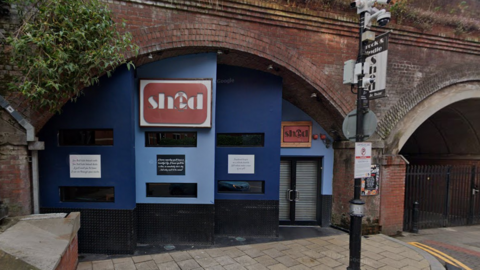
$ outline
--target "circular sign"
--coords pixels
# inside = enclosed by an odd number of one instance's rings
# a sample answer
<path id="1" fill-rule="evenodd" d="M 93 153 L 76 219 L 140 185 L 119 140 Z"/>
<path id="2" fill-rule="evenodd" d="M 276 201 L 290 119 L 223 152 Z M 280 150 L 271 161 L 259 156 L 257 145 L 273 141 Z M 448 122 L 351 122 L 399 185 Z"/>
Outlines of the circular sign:
<path id="1" fill-rule="evenodd" d="M 346 138 L 351 141 L 356 141 L 356 129 L 357 111 L 356 109 L 352 111 L 345 117 L 342 130 Z M 372 111 L 368 111 L 364 116 L 364 120 L 363 127 L 365 137 L 371 137 L 376 130 L 377 126 L 377 117 Z"/>

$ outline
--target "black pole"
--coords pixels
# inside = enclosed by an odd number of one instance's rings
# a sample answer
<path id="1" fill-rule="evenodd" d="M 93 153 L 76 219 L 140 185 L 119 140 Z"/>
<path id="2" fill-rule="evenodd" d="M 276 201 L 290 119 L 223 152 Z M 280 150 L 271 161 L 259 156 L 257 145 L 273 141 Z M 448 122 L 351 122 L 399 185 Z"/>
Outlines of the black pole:
<path id="1" fill-rule="evenodd" d="M 360 199 L 361 191 L 361 178 L 355 178 L 354 183 L 354 197 L 350 202 L 350 214 L 351 218 L 350 225 L 350 231 L 349 246 L 350 254 L 348 270 L 360 270 L 361 252 L 361 229 L 362 223 L 364 202 Z M 362 72 L 358 79 L 357 90 L 356 138 L 356 142 L 362 142 L 364 138 L 363 122 L 364 118 L 364 114 L 368 109 L 368 98 L 364 90 L 362 81 L 364 76 L 363 68 L 365 59 L 363 44 L 362 39 L 362 35 L 364 32 L 365 11 L 360 14 L 360 20 L 359 24 L 360 28 L 359 35 L 359 50 L 357 62 L 362 64 Z"/>

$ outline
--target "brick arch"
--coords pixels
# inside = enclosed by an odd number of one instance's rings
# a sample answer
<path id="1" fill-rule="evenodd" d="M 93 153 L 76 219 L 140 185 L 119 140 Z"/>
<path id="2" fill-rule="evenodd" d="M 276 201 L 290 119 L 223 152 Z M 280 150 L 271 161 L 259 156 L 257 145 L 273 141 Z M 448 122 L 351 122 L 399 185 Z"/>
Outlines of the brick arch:
<path id="1" fill-rule="evenodd" d="M 392 132 L 400 121 L 406 118 L 407 114 L 424 100 L 436 93 L 450 86 L 457 84 L 468 82 L 480 81 L 480 64 L 464 64 L 443 69 L 419 83 L 416 87 L 402 96 L 395 105 L 390 108 L 380 121 L 377 128 L 377 133 L 382 139 L 387 140 L 393 136 Z"/>
<path id="2" fill-rule="evenodd" d="M 338 83 L 333 82 L 320 66 L 313 63 L 308 59 L 300 57 L 295 49 L 291 48 L 273 40 L 266 38 L 259 32 L 246 31 L 238 27 L 227 25 L 192 23 L 176 23 L 178 24 L 160 25 L 136 30 L 132 32 L 135 39 L 140 46 L 140 54 L 145 56 L 151 53 L 154 54 L 160 51 L 165 51 L 183 48 L 186 54 L 190 51 L 195 51 L 195 48 L 225 49 L 229 49 L 249 54 L 268 60 L 284 69 L 288 70 L 310 85 L 319 92 L 327 102 L 329 106 L 334 109 L 331 112 L 336 119 L 342 119 L 353 106 L 352 102 L 346 99 L 337 88 Z M 142 59 L 139 64 L 144 64 Z"/>

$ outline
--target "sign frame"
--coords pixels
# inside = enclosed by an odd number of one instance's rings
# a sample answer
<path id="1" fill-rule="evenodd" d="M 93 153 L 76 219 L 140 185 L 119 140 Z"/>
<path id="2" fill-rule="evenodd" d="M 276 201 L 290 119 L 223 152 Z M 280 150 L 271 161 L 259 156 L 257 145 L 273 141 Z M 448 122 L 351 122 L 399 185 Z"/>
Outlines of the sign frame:
<path id="1" fill-rule="evenodd" d="M 228 169 L 227 167 L 228 174 L 255 174 L 255 155 L 253 154 L 229 154 L 228 157 L 228 164 L 227 162 Z M 234 160 L 236 158 L 245 158 L 250 168 L 245 169 L 245 171 L 233 168 Z"/>
<path id="2" fill-rule="evenodd" d="M 82 154 L 69 154 L 69 172 L 70 178 L 101 178 L 101 155 L 99 154 L 88 155 Z M 89 168 L 82 169 L 86 172 L 85 173 L 77 172 L 76 173 L 74 168 L 71 167 L 75 166 L 73 162 L 76 162 L 75 158 L 77 158 L 80 157 L 87 159 L 93 159 L 97 158 L 98 159 L 98 163 L 94 165 L 89 164 L 77 165 L 80 166 L 86 166 Z M 91 170 L 98 170 L 98 172 L 91 172 Z"/>
<path id="3" fill-rule="evenodd" d="M 157 175 L 186 175 L 186 156 L 184 155 L 176 155 L 178 154 L 170 155 L 161 155 L 157 154 L 156 157 L 156 165 Z M 174 171 L 170 172 L 166 171 L 160 169 L 159 164 L 159 160 L 162 159 L 162 160 L 167 159 L 173 159 L 171 158 L 182 159 L 183 159 L 183 170 L 179 171 Z"/>
<path id="4" fill-rule="evenodd" d="M 164 127 L 187 128 L 212 128 L 212 119 L 213 97 L 212 99 L 213 91 L 213 78 L 188 78 L 184 79 L 158 78 L 143 78 L 139 80 L 138 90 L 139 88 L 139 123 L 140 127 Z M 144 96 L 145 88 L 149 83 L 166 84 L 203 84 L 207 88 L 206 103 L 206 120 L 202 123 L 152 123 L 148 122 L 145 118 L 144 112 L 146 104 L 144 104 Z M 181 93 L 181 88 L 177 91 Z M 181 111 L 177 108 L 173 108 L 175 109 Z"/>
<path id="5" fill-rule="evenodd" d="M 312 126 L 313 126 L 311 121 L 283 121 L 281 124 L 281 147 L 296 147 L 298 148 L 311 147 L 312 139 Z M 303 142 L 285 142 L 284 139 L 284 131 L 285 127 L 294 127 L 296 126 L 300 126 L 304 127 L 306 126 L 308 130 L 308 137 L 307 135 L 308 140 Z"/>

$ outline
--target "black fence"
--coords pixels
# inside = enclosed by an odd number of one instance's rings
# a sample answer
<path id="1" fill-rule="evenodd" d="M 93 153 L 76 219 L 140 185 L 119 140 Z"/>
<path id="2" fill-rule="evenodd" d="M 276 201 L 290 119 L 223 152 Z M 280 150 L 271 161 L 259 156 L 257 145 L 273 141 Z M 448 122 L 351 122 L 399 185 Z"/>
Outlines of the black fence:
<path id="1" fill-rule="evenodd" d="M 411 231 L 413 226 L 413 213 L 414 203 L 418 201 L 418 223 L 417 225 L 419 229 L 452 226 L 459 226 L 476 224 L 480 224 L 480 169 L 475 166 L 442 166 L 420 165 L 408 165 L 406 174 L 405 193 L 404 230 Z"/>

